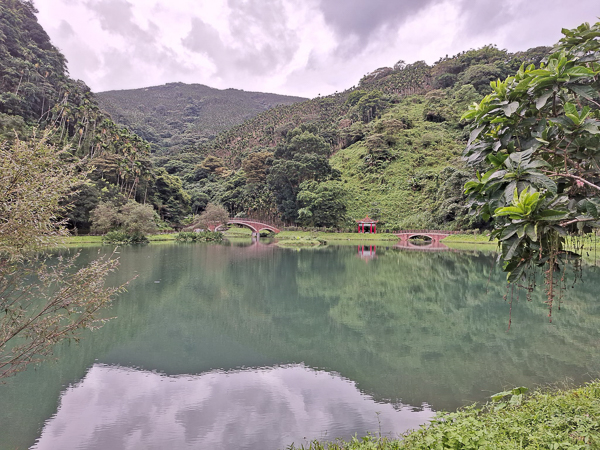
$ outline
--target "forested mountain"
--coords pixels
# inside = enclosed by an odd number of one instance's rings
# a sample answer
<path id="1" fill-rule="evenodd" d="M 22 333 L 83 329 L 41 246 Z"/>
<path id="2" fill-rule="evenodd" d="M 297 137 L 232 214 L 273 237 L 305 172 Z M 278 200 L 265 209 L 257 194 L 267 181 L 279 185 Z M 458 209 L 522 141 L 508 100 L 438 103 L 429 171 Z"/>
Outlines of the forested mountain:
<path id="1" fill-rule="evenodd" d="M 252 214 L 303 226 L 351 227 L 353 220 L 368 215 L 380 221 L 380 228 L 421 227 L 467 228 L 478 224 L 465 211 L 462 187 L 471 174 L 465 170 L 460 154 L 468 141 L 460 117 L 470 103 L 477 101 L 490 90 L 489 82 L 513 74 L 522 63 L 537 65 L 550 49 L 545 46 L 514 54 L 490 45 L 441 59 L 434 64 L 400 62 L 365 75 L 356 86 L 341 93 L 300 102 L 298 98 L 229 90 L 219 91 L 204 86 L 175 83 L 147 89 L 109 92 L 94 96 L 83 82 L 69 79 L 64 56 L 54 47 L 36 19 L 33 3 L 25 0 L 4 0 L 0 5 L 0 132 L 4 140 L 14 139 L 14 129 L 24 138 L 36 128 L 51 130 L 49 141 L 61 148 L 66 147 L 71 158 L 80 159 L 85 167 L 95 167 L 87 183 L 72 201 L 71 224 L 84 229 L 90 225 L 89 212 L 101 202 L 123 205 L 130 200 L 151 204 L 165 222 L 180 224 L 188 214 L 201 212 L 209 202 L 223 204 L 231 215 Z M 116 124 L 102 108 L 106 108 L 125 127 Z M 159 152 L 151 158 L 149 139 Z"/>
<path id="2" fill-rule="evenodd" d="M 470 177 L 460 156 L 467 140 L 460 117 L 470 103 L 480 100 L 490 89 L 490 82 L 514 73 L 523 64 L 538 64 L 551 48 L 540 47 L 512 54 L 492 45 L 441 59 L 430 67 L 423 61 L 409 64 L 400 61 L 393 67 L 380 68 L 362 78 L 358 85 L 341 93 L 271 109 L 221 134 L 209 142 L 199 142 L 190 150 L 158 161 L 170 173 L 178 175 L 191 194 L 195 209 L 210 200 L 222 203 L 233 214 L 245 214 L 275 216 L 286 222 L 310 226 L 349 226 L 367 213 L 387 228 L 414 227 L 439 227 L 462 228 L 478 225 L 465 212 L 462 185 Z"/>
<path id="3" fill-rule="evenodd" d="M 20 139 L 26 139 L 45 130 L 49 144 L 54 144 L 58 150 L 66 149 L 71 160 L 80 160 L 83 170 L 93 167 L 89 183 L 81 187 L 78 194 L 67 201 L 73 204 L 70 216 L 71 226 L 89 228 L 89 212 L 101 201 L 110 201 L 123 204 L 129 200 L 151 203 L 165 220 L 178 221 L 189 212 L 189 197 L 182 189 L 180 179 L 169 175 L 162 168 L 155 168 L 150 160 L 148 142 L 123 127 L 117 126 L 101 108 L 84 82 L 70 79 L 66 67 L 67 60 L 53 45 L 34 14 L 38 13 L 30 0 L 3 0 L 0 4 L 0 141 L 14 140 L 16 131 Z"/>
<path id="4" fill-rule="evenodd" d="M 167 83 L 169 84 L 140 89 L 108 91 L 94 94 L 101 108 L 108 113 L 119 124 L 125 126 L 151 143 L 152 151 L 156 153 L 170 153 L 180 151 L 186 147 L 210 140 L 220 133 L 240 124 L 254 116 L 277 105 L 287 105 L 307 100 L 304 98 L 232 89 L 220 90 L 199 84 Z"/>

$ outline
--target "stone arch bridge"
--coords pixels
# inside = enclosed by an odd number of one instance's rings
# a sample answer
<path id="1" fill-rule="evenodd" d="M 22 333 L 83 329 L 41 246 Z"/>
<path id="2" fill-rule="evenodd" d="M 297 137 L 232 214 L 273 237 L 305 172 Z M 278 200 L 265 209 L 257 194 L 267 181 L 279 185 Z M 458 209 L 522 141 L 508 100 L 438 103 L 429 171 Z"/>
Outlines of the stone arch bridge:
<path id="1" fill-rule="evenodd" d="M 443 239 L 448 236 L 452 234 L 456 234 L 461 233 L 457 231 L 435 230 L 403 230 L 393 234 L 399 237 L 402 243 L 407 243 L 409 239 L 416 237 L 425 237 L 430 239 L 434 243 L 439 243 Z"/>
<path id="2" fill-rule="evenodd" d="M 228 221 L 227 224 L 234 224 L 243 226 L 252 229 L 253 234 L 258 233 L 263 230 L 267 230 L 275 233 L 279 233 L 280 231 L 279 229 L 272 225 L 254 220 L 250 219 L 238 218 L 233 218 Z"/>

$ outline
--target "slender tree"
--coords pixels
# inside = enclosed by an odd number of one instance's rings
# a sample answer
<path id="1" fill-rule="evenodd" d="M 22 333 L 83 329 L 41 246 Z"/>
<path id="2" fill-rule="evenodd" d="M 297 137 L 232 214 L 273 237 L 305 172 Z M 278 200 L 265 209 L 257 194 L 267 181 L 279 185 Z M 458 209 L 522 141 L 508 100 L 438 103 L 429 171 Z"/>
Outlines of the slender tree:
<path id="1" fill-rule="evenodd" d="M 57 243 L 57 239 L 66 234 L 64 223 L 57 217 L 65 217 L 65 203 L 60 200 L 73 192 L 73 188 L 82 183 L 85 175 L 74 165 L 65 164 L 61 159 L 62 153 L 45 144 L 45 136 L 25 142 L 16 139 L 11 146 L 0 146 L 0 378 L 9 376 L 50 354 L 57 343 L 65 339 L 78 338 L 82 329 L 93 328 L 104 323 L 96 314 L 103 308 L 109 305 L 114 295 L 122 289 L 103 286 L 107 276 L 119 263 L 113 258 L 100 259 L 76 271 L 72 271 L 76 258 L 52 260 L 42 252 Z"/>

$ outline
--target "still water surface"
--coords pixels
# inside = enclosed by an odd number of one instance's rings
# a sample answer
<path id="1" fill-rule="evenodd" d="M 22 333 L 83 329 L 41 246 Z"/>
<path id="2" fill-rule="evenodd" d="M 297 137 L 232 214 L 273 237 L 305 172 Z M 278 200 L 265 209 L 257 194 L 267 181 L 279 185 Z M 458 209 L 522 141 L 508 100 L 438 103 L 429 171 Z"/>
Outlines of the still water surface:
<path id="1" fill-rule="evenodd" d="M 111 281 L 116 284 L 137 276 L 109 313 L 118 317 L 77 344 L 60 346 L 56 361 L 18 375 L 0 387 L 0 449 L 188 449 L 278 449 L 315 439 L 334 439 L 380 432 L 391 437 L 426 422 L 438 409 L 453 409 L 474 401 L 481 401 L 506 387 L 586 380 L 600 375 L 600 276 L 596 270 L 584 269 L 583 282 L 570 289 L 559 312 L 555 307 L 553 323 L 549 323 L 543 297 L 513 300 L 511 329 L 507 333 L 509 306 L 503 299 L 507 289 L 492 255 L 476 252 L 417 252 L 383 247 L 369 248 L 350 246 L 298 251 L 248 243 L 237 245 L 168 244 L 121 248 L 121 268 Z M 90 260 L 109 249 L 85 248 L 80 260 Z"/>

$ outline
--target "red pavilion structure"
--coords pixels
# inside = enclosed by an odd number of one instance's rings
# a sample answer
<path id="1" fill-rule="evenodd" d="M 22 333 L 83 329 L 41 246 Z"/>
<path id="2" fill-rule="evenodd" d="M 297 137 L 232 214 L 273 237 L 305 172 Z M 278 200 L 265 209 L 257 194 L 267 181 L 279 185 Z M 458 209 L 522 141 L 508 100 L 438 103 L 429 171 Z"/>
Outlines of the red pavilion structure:
<path id="1" fill-rule="evenodd" d="M 371 219 L 368 215 L 364 218 L 364 219 L 356 221 L 358 225 L 358 233 L 376 233 L 376 225 L 379 221 Z"/>

